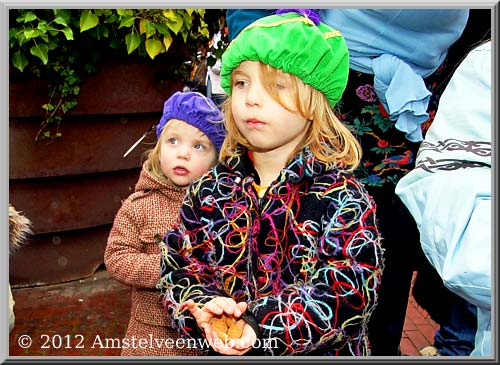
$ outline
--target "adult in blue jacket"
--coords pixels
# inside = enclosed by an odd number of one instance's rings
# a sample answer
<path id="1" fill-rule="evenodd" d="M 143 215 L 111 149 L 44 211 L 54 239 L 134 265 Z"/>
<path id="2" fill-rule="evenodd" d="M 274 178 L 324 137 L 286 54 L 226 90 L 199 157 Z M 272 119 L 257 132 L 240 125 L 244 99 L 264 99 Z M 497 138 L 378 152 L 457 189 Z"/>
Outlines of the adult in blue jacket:
<path id="1" fill-rule="evenodd" d="M 441 97 L 440 108 L 419 150 L 416 168 L 400 180 L 395 190 L 410 210 L 418 225 L 422 247 L 426 256 L 439 273 L 447 287 L 478 308 L 477 331 L 474 350 L 471 355 L 484 356 L 491 355 L 491 205 L 491 59 L 491 40 L 472 50 L 457 69 Z"/>

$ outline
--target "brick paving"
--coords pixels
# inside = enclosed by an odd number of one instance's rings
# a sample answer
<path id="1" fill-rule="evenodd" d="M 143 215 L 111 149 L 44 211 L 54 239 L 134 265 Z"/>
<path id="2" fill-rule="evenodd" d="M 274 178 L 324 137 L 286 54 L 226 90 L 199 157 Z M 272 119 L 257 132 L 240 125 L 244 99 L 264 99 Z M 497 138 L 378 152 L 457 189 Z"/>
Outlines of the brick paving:
<path id="1" fill-rule="evenodd" d="M 95 275 L 87 279 L 54 285 L 26 288 L 12 288 L 15 302 L 16 324 L 9 336 L 9 357 L 26 356 L 119 356 L 120 350 L 111 344 L 106 345 L 106 339 L 122 339 L 128 322 L 130 307 L 130 288 L 110 278 L 106 270 L 99 270 Z M 411 356 L 420 356 L 419 349 L 432 344 L 437 325 L 430 318 L 428 314 L 415 303 L 414 299 L 410 296 L 401 344 L 402 355 Z M 27 348 L 22 348 L 19 343 L 27 339 L 23 335 L 32 338 L 32 344 Z"/>

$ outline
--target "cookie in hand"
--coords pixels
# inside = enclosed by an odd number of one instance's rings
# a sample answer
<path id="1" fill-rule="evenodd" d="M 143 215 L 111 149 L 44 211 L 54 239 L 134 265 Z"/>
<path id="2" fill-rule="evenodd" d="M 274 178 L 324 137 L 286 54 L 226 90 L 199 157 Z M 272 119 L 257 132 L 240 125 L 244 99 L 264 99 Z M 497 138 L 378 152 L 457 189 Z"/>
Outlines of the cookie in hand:
<path id="1" fill-rule="evenodd" d="M 237 339 L 241 338 L 243 332 L 243 328 L 245 323 L 243 319 L 236 320 L 235 318 L 227 316 L 223 314 L 222 316 L 214 317 L 210 322 L 213 329 L 216 333 L 220 339 L 226 342 L 231 339 Z"/>

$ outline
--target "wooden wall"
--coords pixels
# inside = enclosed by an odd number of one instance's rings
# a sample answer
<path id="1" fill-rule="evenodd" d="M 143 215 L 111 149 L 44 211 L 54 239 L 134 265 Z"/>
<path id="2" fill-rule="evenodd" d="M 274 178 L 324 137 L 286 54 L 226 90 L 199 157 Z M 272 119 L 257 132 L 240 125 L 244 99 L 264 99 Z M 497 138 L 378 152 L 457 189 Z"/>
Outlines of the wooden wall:
<path id="1" fill-rule="evenodd" d="M 62 138 L 50 143 L 43 141 L 34 142 L 39 127 L 42 104 L 46 102 L 45 85 L 39 81 L 11 83 L 9 93 L 9 202 L 24 213 L 32 222 L 35 235 L 30 240 L 27 245 L 9 259 L 10 284 L 15 287 L 41 285 L 64 282 L 91 276 L 102 263 L 107 237 L 115 215 L 123 200 L 132 192 L 140 172 L 142 152 L 152 147 L 155 141 L 154 133 L 150 133 L 147 139 L 126 158 L 122 157 L 126 150 L 161 117 L 164 100 L 182 87 L 182 83 L 158 81 L 159 67 L 148 64 L 111 64 L 102 68 L 100 72 L 87 78 L 82 87 L 77 106 L 61 124 Z"/>

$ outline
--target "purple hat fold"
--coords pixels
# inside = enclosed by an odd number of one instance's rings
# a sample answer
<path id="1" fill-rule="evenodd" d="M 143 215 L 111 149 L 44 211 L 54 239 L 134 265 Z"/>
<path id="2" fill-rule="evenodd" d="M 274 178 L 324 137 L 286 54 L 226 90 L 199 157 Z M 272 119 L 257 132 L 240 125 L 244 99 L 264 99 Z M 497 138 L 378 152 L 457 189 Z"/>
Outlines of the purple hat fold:
<path id="1" fill-rule="evenodd" d="M 163 109 L 163 114 L 156 128 L 156 136 L 159 138 L 164 127 L 170 119 L 179 119 L 197 128 L 205 134 L 211 140 L 218 153 L 220 150 L 226 134 L 222 113 L 212 100 L 200 93 L 196 92 L 175 92 L 170 98 L 165 101 Z"/>

